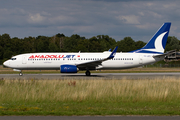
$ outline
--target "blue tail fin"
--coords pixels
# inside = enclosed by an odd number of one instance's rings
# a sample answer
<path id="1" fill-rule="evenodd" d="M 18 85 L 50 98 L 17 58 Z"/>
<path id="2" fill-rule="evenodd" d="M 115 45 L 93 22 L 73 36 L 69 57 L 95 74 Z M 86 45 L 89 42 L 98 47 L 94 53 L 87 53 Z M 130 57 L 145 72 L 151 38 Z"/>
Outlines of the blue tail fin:
<path id="1" fill-rule="evenodd" d="M 170 28 L 171 24 L 172 23 L 164 23 L 156 33 L 144 47 L 138 50 L 132 51 L 130 52 L 137 53 L 154 53 L 163 54 L 164 52 L 164 51 L 166 44 Z"/>

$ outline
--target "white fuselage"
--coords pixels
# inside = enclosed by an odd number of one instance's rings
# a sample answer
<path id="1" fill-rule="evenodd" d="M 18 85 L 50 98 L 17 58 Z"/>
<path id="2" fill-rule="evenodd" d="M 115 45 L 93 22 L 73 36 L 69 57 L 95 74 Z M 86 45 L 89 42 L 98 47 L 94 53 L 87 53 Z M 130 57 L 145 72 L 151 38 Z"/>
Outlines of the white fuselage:
<path id="1" fill-rule="evenodd" d="M 5 62 L 4 65 L 11 68 L 21 70 L 59 70 L 61 65 L 67 64 L 70 65 L 76 65 L 92 61 L 94 61 L 106 58 L 112 53 L 110 52 L 105 52 L 101 53 L 36 53 L 22 54 L 12 57 L 14 59 L 11 59 Z M 102 64 L 97 66 L 93 69 L 90 70 L 105 69 L 123 69 L 136 67 L 141 66 L 147 64 L 153 63 L 164 59 L 164 57 L 152 57 L 157 55 L 158 54 L 142 53 L 116 53 L 115 57 L 112 59 L 105 61 L 102 62 Z M 82 70 L 86 70 L 84 69 L 79 69 Z"/>

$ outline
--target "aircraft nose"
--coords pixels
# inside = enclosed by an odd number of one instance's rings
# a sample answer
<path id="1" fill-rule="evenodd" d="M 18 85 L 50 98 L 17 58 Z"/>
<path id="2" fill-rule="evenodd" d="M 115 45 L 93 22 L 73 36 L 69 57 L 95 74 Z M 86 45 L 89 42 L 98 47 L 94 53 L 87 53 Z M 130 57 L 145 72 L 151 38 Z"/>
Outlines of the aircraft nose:
<path id="1" fill-rule="evenodd" d="M 9 63 L 9 61 L 6 61 L 2 64 L 7 67 L 8 67 Z"/>

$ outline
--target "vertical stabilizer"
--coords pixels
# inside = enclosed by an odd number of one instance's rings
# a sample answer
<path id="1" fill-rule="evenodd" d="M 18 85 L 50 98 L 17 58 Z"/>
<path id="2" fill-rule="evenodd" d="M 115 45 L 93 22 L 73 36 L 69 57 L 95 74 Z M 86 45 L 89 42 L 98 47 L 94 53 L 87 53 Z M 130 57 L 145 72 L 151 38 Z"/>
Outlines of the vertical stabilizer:
<path id="1" fill-rule="evenodd" d="M 150 40 L 144 47 L 138 50 L 133 51 L 131 52 L 138 53 L 156 53 L 163 54 L 164 52 L 164 51 L 166 44 L 170 28 L 171 24 L 172 23 L 164 23 L 160 28 Z"/>

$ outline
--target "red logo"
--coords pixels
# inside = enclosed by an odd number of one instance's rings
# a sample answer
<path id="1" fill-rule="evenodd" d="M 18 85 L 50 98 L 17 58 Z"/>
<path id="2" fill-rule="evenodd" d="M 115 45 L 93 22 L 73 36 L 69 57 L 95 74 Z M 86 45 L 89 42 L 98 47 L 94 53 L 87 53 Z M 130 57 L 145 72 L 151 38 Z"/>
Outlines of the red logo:
<path id="1" fill-rule="evenodd" d="M 28 57 L 32 59 L 37 58 L 63 58 L 65 56 L 63 55 L 31 55 L 33 56 Z"/>

